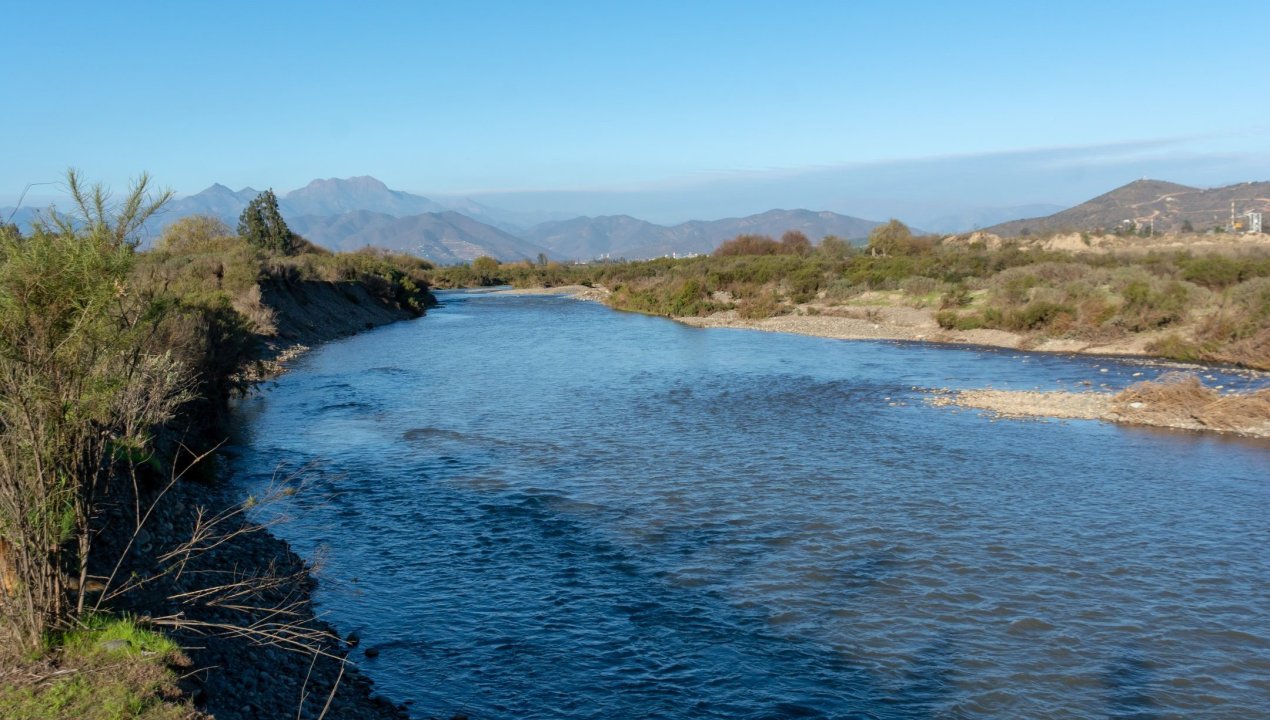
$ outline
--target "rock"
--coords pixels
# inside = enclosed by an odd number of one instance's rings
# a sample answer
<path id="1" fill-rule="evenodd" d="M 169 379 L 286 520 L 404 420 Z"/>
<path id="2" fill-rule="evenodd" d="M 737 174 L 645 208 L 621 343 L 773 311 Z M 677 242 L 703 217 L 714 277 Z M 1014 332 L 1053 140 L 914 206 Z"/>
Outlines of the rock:
<path id="1" fill-rule="evenodd" d="M 356 647 L 360 642 L 360 636 L 356 632 L 352 632 L 347 636 L 346 641 L 347 645 L 351 648 Z"/>
<path id="2" fill-rule="evenodd" d="M 381 695 L 373 695 L 371 701 L 378 707 L 386 709 L 395 709 L 396 707 L 392 701 Z"/>
<path id="3" fill-rule="evenodd" d="M 369 647 L 364 650 L 364 655 L 368 658 L 372 659 L 378 657 L 380 653 L 380 650 L 374 647 Z"/>

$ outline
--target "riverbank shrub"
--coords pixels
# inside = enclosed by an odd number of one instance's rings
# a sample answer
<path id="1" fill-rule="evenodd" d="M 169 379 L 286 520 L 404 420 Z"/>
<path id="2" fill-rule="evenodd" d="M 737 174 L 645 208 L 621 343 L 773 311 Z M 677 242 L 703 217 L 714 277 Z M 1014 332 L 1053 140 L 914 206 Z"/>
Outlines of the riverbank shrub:
<path id="1" fill-rule="evenodd" d="M 433 301 L 430 292 L 433 264 L 418 257 L 372 248 L 363 248 L 351 253 L 308 252 L 296 255 L 270 257 L 263 263 L 262 276 L 267 279 L 289 282 L 319 281 L 328 282 L 355 282 L 364 286 L 374 295 L 384 300 L 416 312 L 423 312 Z"/>
<path id="2" fill-rule="evenodd" d="M 861 250 L 829 237 L 807 252 L 794 252 L 769 236 L 743 235 L 728 241 L 710 256 L 543 266 L 530 263 L 501 264 L 497 275 L 520 287 L 576 284 L 606 287 L 614 291 L 608 302 L 615 307 L 663 315 L 700 315 L 735 308 L 741 317 L 761 318 L 803 307 L 856 303 L 864 293 L 883 293 L 879 302 L 937 308 L 935 320 L 947 329 L 998 329 L 1040 336 L 1108 342 L 1136 333 L 1175 330 L 1176 338 L 1162 354 L 1260 366 L 1267 364 L 1264 338 L 1269 319 L 1261 311 L 1257 280 L 1270 278 L 1270 253 L 1251 249 L 1225 255 L 1173 252 L 1067 253 L 1015 242 L 990 251 L 984 244 L 936 243 L 890 223 L 879 228 L 872 249 Z M 431 275 L 435 285 L 461 287 L 470 273 L 461 267 L 436 269 Z"/>
<path id="3" fill-rule="evenodd" d="M 0 556 L 0 630 L 12 646 L 35 650 L 48 630 L 66 625 L 85 605 L 88 565 L 96 533 L 96 508 L 106 492 L 136 485 L 138 468 L 149 456 L 152 429 L 169 419 L 189 395 L 190 371 L 156 342 L 156 328 L 165 316 L 163 305 L 138 289 L 132 273 L 137 259 L 129 234 L 159 207 L 148 199 L 146 181 L 139 182 L 122 204 L 126 214 L 113 223 L 104 221 L 104 191 L 97 187 L 81 193 L 72 172 L 70 184 L 80 217 L 54 216 L 53 224 L 37 226 L 28 238 L 6 233 L 0 238 Z"/>

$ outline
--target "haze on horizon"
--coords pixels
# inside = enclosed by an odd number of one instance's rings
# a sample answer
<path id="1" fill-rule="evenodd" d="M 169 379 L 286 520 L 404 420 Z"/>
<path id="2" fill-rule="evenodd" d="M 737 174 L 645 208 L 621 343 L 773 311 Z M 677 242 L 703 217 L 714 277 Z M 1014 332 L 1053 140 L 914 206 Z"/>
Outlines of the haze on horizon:
<path id="1" fill-rule="evenodd" d="M 50 2 L 9 7 L 9 33 L 0 53 L 9 68 L 11 111 L 0 115 L 5 161 L 0 168 L 0 205 L 11 205 L 29 183 L 59 180 L 68 165 L 119 189 L 142 170 L 184 195 L 214 184 L 290 190 L 317 178 L 371 175 L 396 188 L 432 197 L 467 197 L 508 209 L 595 215 L 627 213 L 660 223 L 748 214 L 778 207 L 830 210 L 867 218 L 923 218 L 1031 204 L 1071 205 L 1142 176 L 1208 187 L 1270 177 L 1270 99 L 1256 84 L 1270 52 L 1251 29 L 1265 9 L 1253 2 L 1228 1 L 1199 5 L 1181 2 L 1072 3 L 1042 7 L 992 1 L 957 7 L 934 3 L 646 3 L 615 6 L 573 2 L 539 8 L 517 3 L 385 4 L 349 7 L 229 2 L 203 6 Z M 55 186 L 38 186 L 25 200 L 28 205 L 55 197 Z"/>

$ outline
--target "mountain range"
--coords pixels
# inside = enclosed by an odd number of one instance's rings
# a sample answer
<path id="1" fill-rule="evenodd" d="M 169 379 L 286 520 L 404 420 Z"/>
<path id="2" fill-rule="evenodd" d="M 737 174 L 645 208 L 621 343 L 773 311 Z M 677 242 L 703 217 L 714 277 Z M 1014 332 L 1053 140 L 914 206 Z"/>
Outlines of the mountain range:
<path id="1" fill-rule="evenodd" d="M 332 250 L 350 251 L 369 246 L 383 248 L 418 255 L 439 264 L 452 264 L 466 262 L 484 255 L 506 260 L 536 259 L 539 254 L 560 257 L 546 248 L 533 244 L 500 229 L 454 211 L 427 212 L 403 217 L 367 210 L 354 210 L 334 215 L 306 215 L 286 219 L 293 230 L 312 242 Z"/>
<path id="2" fill-rule="evenodd" d="M 828 235 L 860 241 L 878 222 L 825 211 L 773 210 L 751 216 L 660 225 L 626 215 L 569 218 L 559 213 L 503 210 L 465 198 L 437 200 L 389 188 L 377 179 L 365 176 L 345 179 L 319 179 L 279 197 L 279 207 L 290 227 L 311 241 L 334 250 L 346 251 L 371 246 L 415 254 L 441 264 L 465 262 L 485 254 L 507 261 L 538 258 L 541 254 L 557 260 L 634 259 L 710 252 L 722 242 L 745 232 L 778 237 L 787 230 L 800 230 L 815 242 Z M 986 231 L 1005 236 L 1062 231 L 1106 231 L 1129 224 L 1141 227 L 1153 222 L 1155 231 L 1180 230 L 1186 221 L 1198 231 L 1228 224 L 1233 201 L 1237 215 L 1250 211 L 1270 212 L 1270 182 L 1246 183 L 1204 190 L 1160 180 L 1137 180 L 1067 210 L 1053 205 L 1036 205 L 966 213 L 941 219 L 933 229 L 946 232 L 955 225 L 964 230 L 995 221 Z M 219 183 L 200 192 L 171 201 L 145 231 L 149 238 L 157 237 L 164 226 L 189 215 L 211 215 L 235 229 L 240 212 L 259 192 L 249 187 L 235 191 Z M 21 227 L 27 227 L 40 211 L 27 207 L 0 209 L 0 219 L 10 217 Z M 1038 217 L 1003 222 L 1031 213 Z"/>
<path id="3" fill-rule="evenodd" d="M 371 246 L 412 253 L 441 264 L 469 261 L 484 254 L 503 260 L 535 259 L 541 254 L 559 260 L 586 260 L 604 257 L 634 259 L 710 252 L 722 242 L 744 232 L 776 236 L 795 228 L 816 242 L 827 235 L 859 240 L 880 223 L 830 212 L 799 210 L 773 210 L 752 216 L 708 221 L 690 221 L 669 227 L 626 216 L 578 217 L 530 223 L 546 214 L 505 211 L 464 198 L 441 203 L 425 197 L 391 189 L 374 178 L 364 176 L 345 179 L 321 179 L 279 197 L 279 208 L 291 228 L 312 242 L 334 250 L 346 251 Z M 169 203 L 155 230 L 182 217 L 198 214 L 218 217 L 233 229 L 242 210 L 259 192 L 251 187 L 235 191 L 217 183 L 200 192 Z"/>
<path id="4" fill-rule="evenodd" d="M 1180 231 L 1187 222 L 1196 232 L 1229 225 L 1232 210 L 1238 216 L 1248 212 L 1270 213 L 1270 182 L 1249 182 L 1209 189 L 1201 189 L 1159 180 L 1141 179 L 1127 184 L 1071 208 L 1043 217 L 1008 221 L 985 229 L 989 232 L 1003 236 L 1070 231 L 1110 231 L 1127 225 L 1134 229 L 1151 226 L 1155 232 Z"/>
<path id="5" fill-rule="evenodd" d="M 564 257 L 581 258 L 646 258 L 659 256 L 709 253 L 724 241 L 741 234 L 762 234 L 778 237 L 787 230 L 800 230 L 815 242 L 828 235 L 849 239 L 862 239 L 879 223 L 829 212 L 778 209 L 751 216 L 710 221 L 691 221 L 672 226 L 657 225 L 625 215 L 576 218 L 564 221 L 542 223 L 525 231 L 526 238 Z"/>

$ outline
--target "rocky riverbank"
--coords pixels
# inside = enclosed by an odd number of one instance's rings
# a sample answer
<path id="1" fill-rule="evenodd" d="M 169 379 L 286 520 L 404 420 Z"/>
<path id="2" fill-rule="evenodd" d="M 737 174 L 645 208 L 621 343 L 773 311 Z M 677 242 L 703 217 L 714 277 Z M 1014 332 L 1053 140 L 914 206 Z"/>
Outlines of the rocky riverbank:
<path id="1" fill-rule="evenodd" d="M 181 684 L 198 707 L 219 720 L 246 720 L 258 718 L 408 718 L 408 710 L 375 693 L 373 682 L 360 671 L 357 663 L 367 655 L 321 620 L 313 607 L 312 592 L 316 584 L 309 567 L 284 541 L 255 524 L 239 509 L 260 499 L 246 497 L 223 475 L 209 482 L 180 482 L 164 495 L 154 517 L 162 519 L 138 541 L 136 551 L 140 558 L 163 558 L 182 547 L 215 517 L 224 517 L 212 541 L 205 541 L 183 572 L 157 581 L 133 602 L 139 612 L 165 620 L 192 660 L 194 669 Z M 420 315 L 372 294 L 359 283 L 303 281 L 266 283 L 262 289 L 264 304 L 272 310 L 277 333 L 262 339 L 262 360 L 266 376 L 283 371 L 287 362 L 317 344 Z M 227 583 L 242 583 L 239 590 L 217 590 Z"/>
<path id="2" fill-rule="evenodd" d="M 228 483 L 181 482 L 164 496 L 155 517 L 163 518 L 138 538 L 137 554 L 162 558 L 180 550 L 214 517 L 230 514 L 215 530 L 213 542 L 202 543 L 180 572 L 161 577 L 128 603 L 148 615 L 184 647 L 192 663 L 180 685 L 197 707 L 218 720 L 253 720 L 257 718 L 375 718 L 392 719 L 408 717 L 408 710 L 374 693 L 373 682 L 357 668 L 362 655 L 317 615 L 311 600 L 316 583 L 307 564 L 283 541 L 235 511 L 247 500 Z M 116 508 L 120 522 L 126 523 L 128 508 Z"/>

